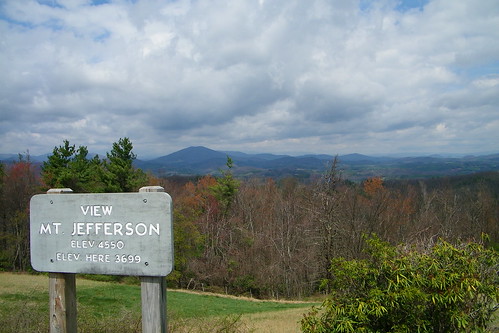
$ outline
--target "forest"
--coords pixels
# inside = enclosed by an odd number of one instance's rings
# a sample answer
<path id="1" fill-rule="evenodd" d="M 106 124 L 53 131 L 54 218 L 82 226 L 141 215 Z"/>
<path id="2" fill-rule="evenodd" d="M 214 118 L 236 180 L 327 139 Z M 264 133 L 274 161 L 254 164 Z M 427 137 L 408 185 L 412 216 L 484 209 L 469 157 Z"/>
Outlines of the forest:
<path id="1" fill-rule="evenodd" d="M 158 177 L 133 167 L 134 156 L 132 143 L 126 137 L 113 144 L 112 150 L 102 159 L 98 156 L 89 159 L 86 146 L 76 147 L 65 140 L 41 166 L 30 162 L 29 154 L 21 155 L 16 163 L 0 164 L 0 271 L 32 271 L 29 255 L 29 200 L 34 194 L 43 193 L 49 188 L 70 187 L 75 192 L 133 192 L 146 185 L 160 185 L 172 196 L 174 205 L 174 231 L 175 269 L 167 278 L 169 287 L 194 289 L 264 298 L 287 299 L 303 298 L 326 290 L 320 288 L 322 280 L 331 278 L 330 265 L 335 258 L 355 259 L 364 257 L 364 235 L 374 235 L 393 245 L 402 243 L 421 248 L 427 248 L 442 238 L 449 242 L 486 240 L 486 246 L 498 248 L 499 241 L 499 172 L 476 173 L 470 175 L 427 179 L 393 180 L 376 177 L 353 182 L 342 177 L 341 160 L 334 158 L 322 176 L 305 182 L 291 177 L 278 179 L 266 178 L 237 179 L 232 173 L 233 163 L 230 157 L 218 176 L 202 175 L 195 177 Z"/>

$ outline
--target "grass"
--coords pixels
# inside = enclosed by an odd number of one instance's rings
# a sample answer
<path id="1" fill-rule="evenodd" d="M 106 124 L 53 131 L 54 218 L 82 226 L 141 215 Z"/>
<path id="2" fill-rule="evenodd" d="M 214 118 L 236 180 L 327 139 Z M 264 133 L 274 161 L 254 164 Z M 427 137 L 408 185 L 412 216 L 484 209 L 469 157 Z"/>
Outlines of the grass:
<path id="1" fill-rule="evenodd" d="M 171 332 L 268 332 L 280 332 L 281 327 L 286 329 L 281 332 L 292 332 L 298 329 L 298 322 L 311 305 L 307 303 L 257 301 L 238 298 L 168 290 L 167 297 L 168 319 Z M 141 303 L 140 286 L 85 280 L 77 277 L 78 332 L 140 332 L 141 322 Z M 48 332 L 48 277 L 44 275 L 36 275 L 5 273 L 0 273 L 0 332 Z M 281 317 L 280 322 L 273 319 Z"/>
<path id="2" fill-rule="evenodd" d="M 178 315 L 185 318 L 207 317 L 211 316 L 247 314 L 255 313 L 279 311 L 288 309 L 310 307 L 310 304 L 261 301 L 250 301 L 242 299 L 227 297 L 179 292 L 172 291 L 168 293 L 167 299 L 168 307 Z"/>
<path id="3" fill-rule="evenodd" d="M 312 305 L 311 303 L 258 301 L 234 297 L 169 290 L 167 296 L 169 333 L 195 333 L 214 332 L 237 333 L 285 333 L 300 332 L 299 321 Z M 77 278 L 78 326 L 78 331 L 83 333 L 92 332 L 105 332 L 136 333 L 141 331 L 141 309 L 140 286 L 94 281 Z M 0 273 L 0 333 L 48 332 L 48 275 L 36 275 L 5 273 Z M 499 332 L 499 317 L 492 327 L 490 332 Z"/>
<path id="4" fill-rule="evenodd" d="M 295 333 L 301 332 L 299 323 L 307 309 L 299 308 L 297 309 L 286 310 L 275 312 L 269 312 L 253 314 L 249 314 L 242 317 L 242 322 L 246 324 L 250 331 L 262 333 Z"/>

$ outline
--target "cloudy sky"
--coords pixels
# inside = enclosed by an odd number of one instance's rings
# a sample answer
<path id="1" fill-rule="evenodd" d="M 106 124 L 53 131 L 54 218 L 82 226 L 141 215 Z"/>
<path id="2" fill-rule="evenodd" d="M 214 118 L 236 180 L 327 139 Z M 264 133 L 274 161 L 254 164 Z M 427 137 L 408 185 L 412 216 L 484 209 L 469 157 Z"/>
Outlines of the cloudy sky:
<path id="1" fill-rule="evenodd" d="M 104 153 L 121 137 L 129 137 L 139 158 L 165 155 L 185 147 L 201 145 L 214 149 L 295 154 L 310 153 L 345 154 L 483 153 L 499 152 L 499 2 L 495 0 L 217 0 L 166 1 L 159 0 L 0 0 L 0 153 L 19 153 L 29 150 L 32 155 L 47 153 L 67 139 L 73 144 L 87 146 L 91 152 Z"/>

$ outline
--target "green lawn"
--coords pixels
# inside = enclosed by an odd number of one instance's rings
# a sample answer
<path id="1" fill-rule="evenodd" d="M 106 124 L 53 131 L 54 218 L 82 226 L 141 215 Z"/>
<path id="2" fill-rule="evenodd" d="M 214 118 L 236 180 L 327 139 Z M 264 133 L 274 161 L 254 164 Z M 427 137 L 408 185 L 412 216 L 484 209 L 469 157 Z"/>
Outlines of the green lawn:
<path id="1" fill-rule="evenodd" d="M 140 286 L 77 279 L 78 328 L 80 332 L 140 332 L 141 303 Z M 4 273 L 0 273 L 0 332 L 47 332 L 48 324 L 48 277 L 44 275 L 35 275 Z M 189 321 L 198 320 L 209 321 L 213 318 L 225 318 L 248 314 L 303 308 L 304 313 L 312 304 L 255 301 L 211 295 L 187 293 L 170 289 L 167 294 L 167 306 L 169 321 Z"/>
<path id="2" fill-rule="evenodd" d="M 296 308 L 304 308 L 311 307 L 311 304 L 295 303 L 249 301 L 233 298 L 220 297 L 211 295 L 201 295 L 172 291 L 167 294 L 167 298 L 168 310 L 184 318 L 189 318 L 213 316 L 222 316 L 255 313 L 284 310 Z"/>

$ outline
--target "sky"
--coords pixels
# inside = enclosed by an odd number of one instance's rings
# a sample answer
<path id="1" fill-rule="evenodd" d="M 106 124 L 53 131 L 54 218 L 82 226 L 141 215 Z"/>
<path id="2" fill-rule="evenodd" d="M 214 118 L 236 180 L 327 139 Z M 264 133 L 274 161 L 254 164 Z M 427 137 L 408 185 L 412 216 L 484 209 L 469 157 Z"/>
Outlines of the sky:
<path id="1" fill-rule="evenodd" d="M 495 0 L 200 0 L 0 0 L 0 153 L 28 153 L 35 155 L 49 153 L 65 140 L 100 154 L 110 151 L 113 143 L 124 137 L 131 139 L 139 159 L 162 156 L 190 146 L 203 146 L 217 150 L 298 155 L 306 153 L 331 154 L 363 153 L 368 155 L 479 154 L 499 152 L 499 2 Z"/>

